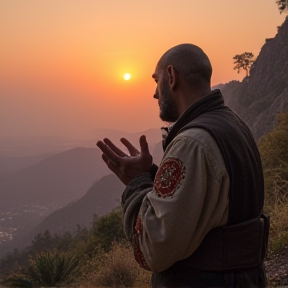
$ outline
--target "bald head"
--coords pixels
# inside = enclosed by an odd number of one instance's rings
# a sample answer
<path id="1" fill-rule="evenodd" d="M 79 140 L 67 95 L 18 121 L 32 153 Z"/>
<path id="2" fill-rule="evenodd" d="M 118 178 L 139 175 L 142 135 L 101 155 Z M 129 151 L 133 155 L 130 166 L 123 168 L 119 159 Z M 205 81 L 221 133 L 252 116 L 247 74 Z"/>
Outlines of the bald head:
<path id="1" fill-rule="evenodd" d="M 203 82 L 210 85 L 210 81 L 212 73 L 212 68 L 209 59 L 202 49 L 195 45 L 191 44 L 180 44 L 168 50 L 160 59 L 157 65 L 157 69 L 161 70 L 165 70 L 169 65 L 173 66 L 176 71 L 180 74 L 187 84 L 192 86 L 203 85 Z"/>

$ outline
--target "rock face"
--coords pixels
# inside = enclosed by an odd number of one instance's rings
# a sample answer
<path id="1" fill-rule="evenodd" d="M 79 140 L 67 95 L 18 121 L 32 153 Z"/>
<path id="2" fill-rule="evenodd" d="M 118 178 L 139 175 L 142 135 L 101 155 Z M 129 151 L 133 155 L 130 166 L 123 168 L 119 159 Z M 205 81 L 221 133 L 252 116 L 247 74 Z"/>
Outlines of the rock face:
<path id="1" fill-rule="evenodd" d="M 242 82 L 236 81 L 232 81 L 220 87 L 225 99 L 227 105 L 231 107 L 249 126 L 256 139 L 258 139 L 267 132 L 271 130 L 275 123 L 275 116 L 279 113 L 288 111 L 288 16 L 284 22 L 279 28 L 277 35 L 273 38 L 267 39 L 250 71 L 250 76 L 244 78 Z"/>

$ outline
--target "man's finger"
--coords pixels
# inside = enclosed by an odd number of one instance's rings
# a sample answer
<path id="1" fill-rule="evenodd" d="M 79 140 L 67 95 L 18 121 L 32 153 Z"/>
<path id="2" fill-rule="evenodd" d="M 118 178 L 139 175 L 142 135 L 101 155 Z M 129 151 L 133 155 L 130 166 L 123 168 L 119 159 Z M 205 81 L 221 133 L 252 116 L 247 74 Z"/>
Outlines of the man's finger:
<path id="1" fill-rule="evenodd" d="M 120 149 L 112 143 L 109 139 L 105 138 L 104 141 L 104 143 L 110 147 L 115 153 L 121 157 L 127 156 L 127 154 L 126 154 Z"/>
<path id="2" fill-rule="evenodd" d="M 107 145 L 103 142 L 102 141 L 98 141 L 96 144 L 106 156 L 107 158 L 116 164 L 120 162 L 120 156 L 119 156 Z M 103 160 L 106 162 L 104 159 Z"/>
<path id="3" fill-rule="evenodd" d="M 148 143 L 146 139 L 146 136 L 144 135 L 142 135 L 139 140 L 141 150 L 141 154 L 148 154 L 150 155 Z"/>
<path id="4" fill-rule="evenodd" d="M 140 152 L 125 138 L 121 138 L 120 140 L 127 148 L 131 156 L 136 156 L 140 154 Z"/>
<path id="5" fill-rule="evenodd" d="M 102 154 L 102 158 L 107 165 L 108 165 L 109 161 L 109 159 L 106 154 Z"/>

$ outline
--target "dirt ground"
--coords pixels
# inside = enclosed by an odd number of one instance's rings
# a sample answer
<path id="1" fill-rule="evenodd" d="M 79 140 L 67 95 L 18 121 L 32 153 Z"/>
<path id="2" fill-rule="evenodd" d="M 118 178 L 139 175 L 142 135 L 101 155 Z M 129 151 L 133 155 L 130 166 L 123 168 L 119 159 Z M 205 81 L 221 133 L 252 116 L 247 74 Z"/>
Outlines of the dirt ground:
<path id="1" fill-rule="evenodd" d="M 268 279 L 268 287 L 277 287 L 281 286 L 288 287 L 288 246 L 284 248 L 282 252 L 271 256 L 265 261 L 266 274 Z"/>

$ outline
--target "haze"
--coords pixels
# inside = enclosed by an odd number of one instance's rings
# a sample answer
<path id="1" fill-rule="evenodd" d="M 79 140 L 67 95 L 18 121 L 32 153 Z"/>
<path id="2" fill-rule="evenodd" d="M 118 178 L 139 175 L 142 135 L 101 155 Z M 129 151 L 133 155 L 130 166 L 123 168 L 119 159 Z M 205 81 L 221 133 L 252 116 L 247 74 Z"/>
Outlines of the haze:
<path id="1" fill-rule="evenodd" d="M 197 1 L 193 0 L 152 0 L 140 1 L 124 0 L 120 1 L 104 0 L 45 0 L 41 1 L 17 0 L 1 0 L 0 5 L 0 118 L 0 137 L 17 136 L 33 137 L 41 135 L 88 137 L 98 128 L 108 128 L 131 132 L 140 131 L 161 126 L 157 102 L 152 98 L 155 86 L 151 76 L 159 58 L 168 48 L 181 43 L 193 43 L 201 47 L 210 57 L 214 70 L 212 84 L 226 83 L 234 79 L 241 80 L 245 75 L 234 70 L 232 57 L 245 51 L 252 52 L 257 56 L 266 38 L 274 37 L 285 16 L 280 15 L 274 0 L 244 0 L 240 1 L 222 0 Z M 132 77 L 128 82 L 123 79 L 124 73 L 130 73 Z"/>

